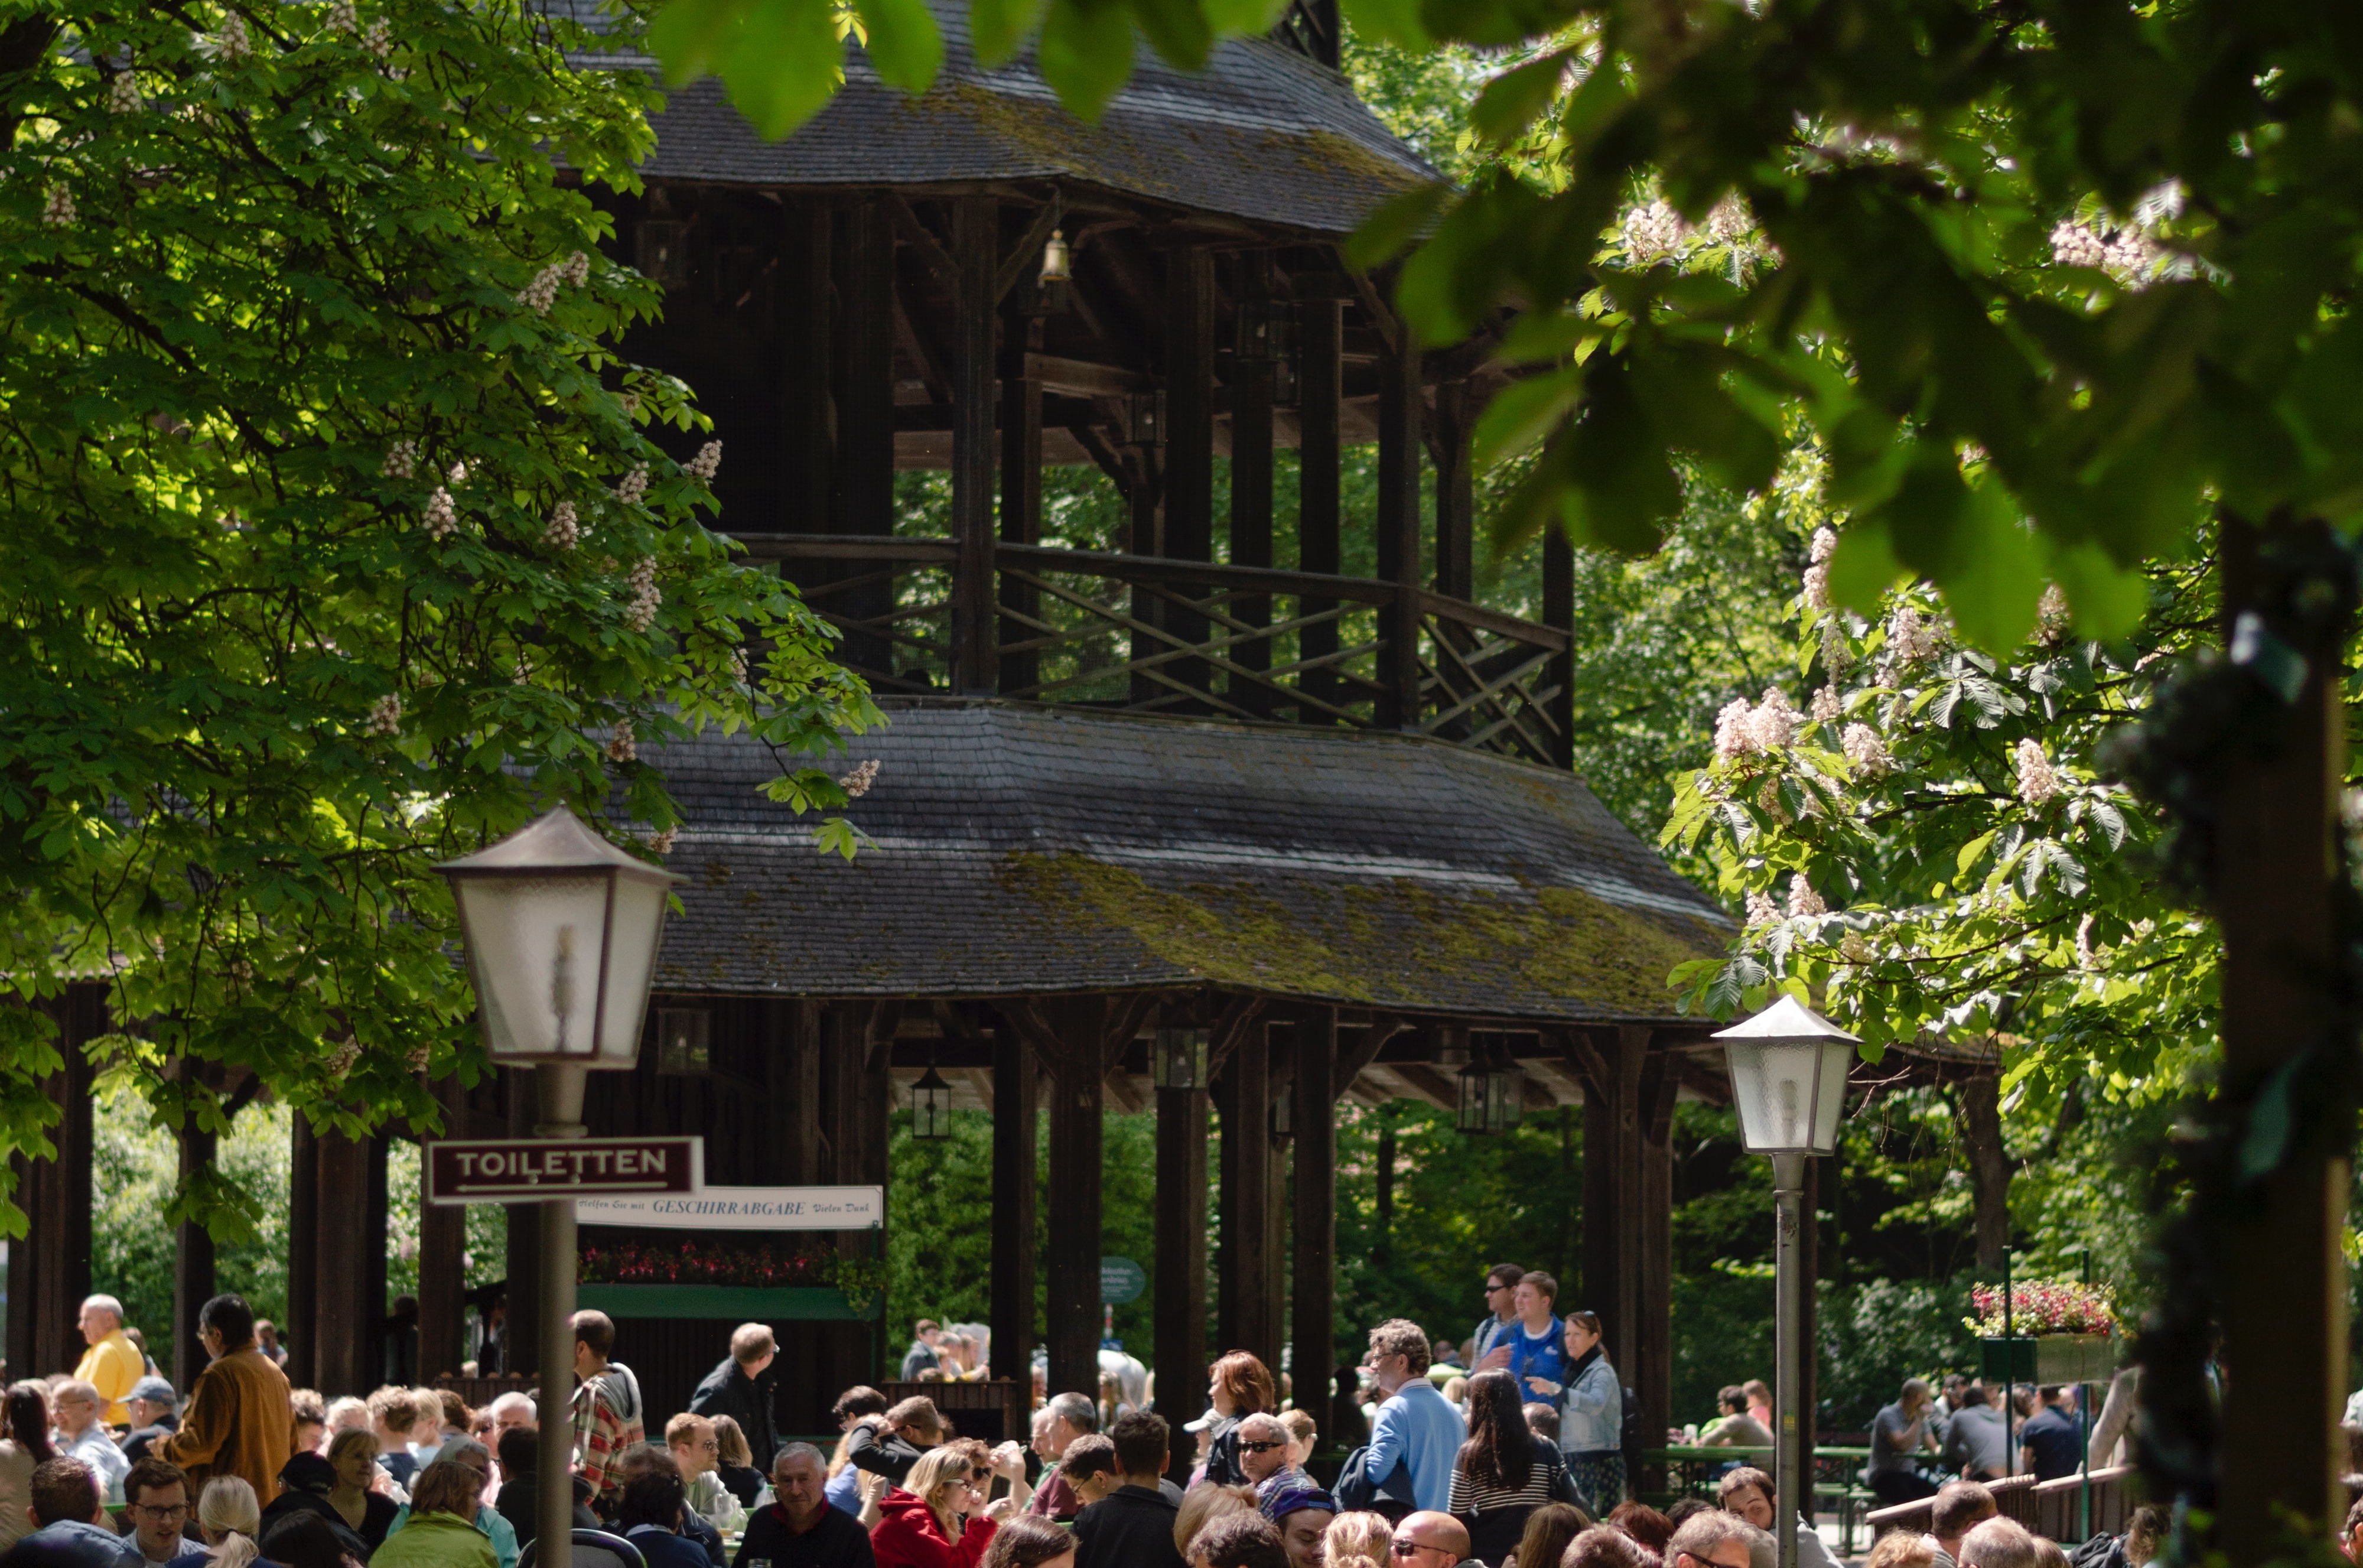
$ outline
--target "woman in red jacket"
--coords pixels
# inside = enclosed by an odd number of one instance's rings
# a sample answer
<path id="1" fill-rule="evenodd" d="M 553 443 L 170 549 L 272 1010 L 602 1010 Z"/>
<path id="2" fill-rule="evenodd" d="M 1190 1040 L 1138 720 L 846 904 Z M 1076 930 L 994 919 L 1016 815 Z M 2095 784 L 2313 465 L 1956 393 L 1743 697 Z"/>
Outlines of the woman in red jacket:
<path id="1" fill-rule="evenodd" d="M 871 1534 L 877 1568 L 975 1568 L 995 1534 L 999 1520 L 1013 1510 L 1008 1498 L 985 1506 L 982 1485 L 989 1485 L 990 1469 L 975 1465 L 964 1445 L 948 1444 L 926 1452 L 911 1469 L 903 1486 L 893 1489 L 879 1504 L 881 1519 Z"/>

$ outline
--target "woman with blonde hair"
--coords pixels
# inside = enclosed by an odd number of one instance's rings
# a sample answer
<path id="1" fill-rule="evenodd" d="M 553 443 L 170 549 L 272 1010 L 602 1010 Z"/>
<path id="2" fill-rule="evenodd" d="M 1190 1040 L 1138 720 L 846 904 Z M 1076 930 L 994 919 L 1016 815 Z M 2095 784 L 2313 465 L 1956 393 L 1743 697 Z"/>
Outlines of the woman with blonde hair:
<path id="1" fill-rule="evenodd" d="M 373 1433 L 363 1428 L 339 1430 L 329 1443 L 327 1458 L 337 1478 L 326 1499 L 347 1526 L 354 1531 L 372 1552 L 383 1542 L 401 1507 L 392 1497 L 373 1489 L 378 1474 L 378 1440 Z"/>
<path id="2" fill-rule="evenodd" d="M 880 1518 L 871 1536 L 876 1568 L 975 1568 L 993 1540 L 1000 1521 L 1015 1510 L 1011 1498 L 984 1503 L 991 1473 L 964 1444 L 957 1441 L 926 1451 L 912 1467 L 902 1485 L 889 1492 L 878 1506 Z"/>
<path id="3" fill-rule="evenodd" d="M 1348 1511 L 1336 1516 L 1325 1531 L 1323 1561 L 1326 1568 L 1388 1568 L 1393 1525 L 1382 1515 L 1370 1511 Z"/>
<path id="4" fill-rule="evenodd" d="M 216 1476 L 206 1483 L 199 1497 L 196 1519 L 209 1549 L 206 1555 L 207 1568 L 248 1568 L 259 1559 L 260 1503 L 251 1485 L 237 1476 Z"/>
<path id="5" fill-rule="evenodd" d="M 1191 1558 L 1191 1545 L 1210 1524 L 1234 1514 L 1257 1511 L 1256 1489 L 1246 1485 L 1226 1485 L 1210 1483 L 1192 1487 L 1185 1495 L 1176 1516 L 1174 1533 L 1175 1545 L 1185 1560 Z"/>

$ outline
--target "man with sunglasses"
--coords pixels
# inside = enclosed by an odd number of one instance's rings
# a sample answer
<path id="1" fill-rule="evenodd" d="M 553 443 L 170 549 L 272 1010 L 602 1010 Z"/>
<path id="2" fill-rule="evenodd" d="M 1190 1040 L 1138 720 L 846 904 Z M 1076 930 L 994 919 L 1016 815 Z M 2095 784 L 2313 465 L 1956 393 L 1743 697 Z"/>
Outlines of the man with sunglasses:
<path id="1" fill-rule="evenodd" d="M 1470 1540 L 1463 1523 L 1448 1513 L 1423 1510 L 1407 1515 L 1395 1529 L 1389 1551 L 1396 1568 L 1457 1568 L 1458 1564 L 1470 1561 Z"/>
<path id="2" fill-rule="evenodd" d="M 1486 1274 L 1483 1292 L 1490 1315 L 1481 1320 L 1473 1333 L 1474 1345 L 1470 1354 L 1471 1371 L 1508 1365 L 1506 1349 L 1500 1359 L 1489 1362 L 1487 1358 L 1494 1351 L 1497 1341 L 1516 1324 L 1515 1289 L 1525 1271 L 1516 1264 L 1497 1264 Z"/>
<path id="3" fill-rule="evenodd" d="M 1288 1476 L 1295 1468 L 1291 1458 L 1291 1433 L 1277 1416 L 1259 1412 L 1245 1417 L 1237 1427 L 1239 1467 L 1248 1485 L 1262 1488 L 1267 1483 Z"/>

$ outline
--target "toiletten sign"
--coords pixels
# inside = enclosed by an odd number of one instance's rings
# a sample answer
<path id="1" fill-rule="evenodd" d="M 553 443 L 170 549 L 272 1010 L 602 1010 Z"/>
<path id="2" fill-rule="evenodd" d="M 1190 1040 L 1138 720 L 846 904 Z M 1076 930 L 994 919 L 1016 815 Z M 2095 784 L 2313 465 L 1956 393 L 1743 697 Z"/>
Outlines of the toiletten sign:
<path id="1" fill-rule="evenodd" d="M 427 1144 L 429 1201 L 439 1204 L 545 1201 L 600 1195 L 694 1195 L 704 1189 L 702 1137 L 624 1137 L 613 1138 L 434 1140 Z"/>

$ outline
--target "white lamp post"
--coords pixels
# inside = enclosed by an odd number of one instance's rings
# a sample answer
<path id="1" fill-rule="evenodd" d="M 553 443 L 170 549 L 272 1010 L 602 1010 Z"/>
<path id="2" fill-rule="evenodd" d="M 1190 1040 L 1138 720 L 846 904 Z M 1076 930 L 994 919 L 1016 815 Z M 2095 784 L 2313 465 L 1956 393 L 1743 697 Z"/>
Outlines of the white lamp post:
<path id="1" fill-rule="evenodd" d="M 1811 1504 L 1811 1414 L 1801 1409 L 1804 1373 L 1803 1274 L 1798 1259 L 1805 1158 L 1833 1153 L 1843 1115 L 1847 1074 L 1860 1042 L 1854 1037 L 1786 995 L 1768 1008 L 1714 1037 L 1726 1044 L 1727 1063 L 1744 1144 L 1750 1152 L 1769 1155 L 1773 1163 L 1776 1207 L 1776 1527 L 1781 1568 L 1796 1568 L 1798 1509 Z"/>
<path id="2" fill-rule="evenodd" d="M 671 888 L 685 879 L 637 859 L 596 835 L 562 806 L 477 853 L 438 866 L 453 888 L 484 1044 L 496 1065 L 537 1067 L 538 1138 L 581 1138 L 588 1131 L 581 1120 L 587 1071 L 634 1067 Z M 569 1542 L 572 1532 L 571 1451 L 572 1333 L 577 1261 L 575 1210 L 571 1198 L 544 1203 L 541 1219 L 542 1280 L 538 1531 L 543 1542 Z"/>

